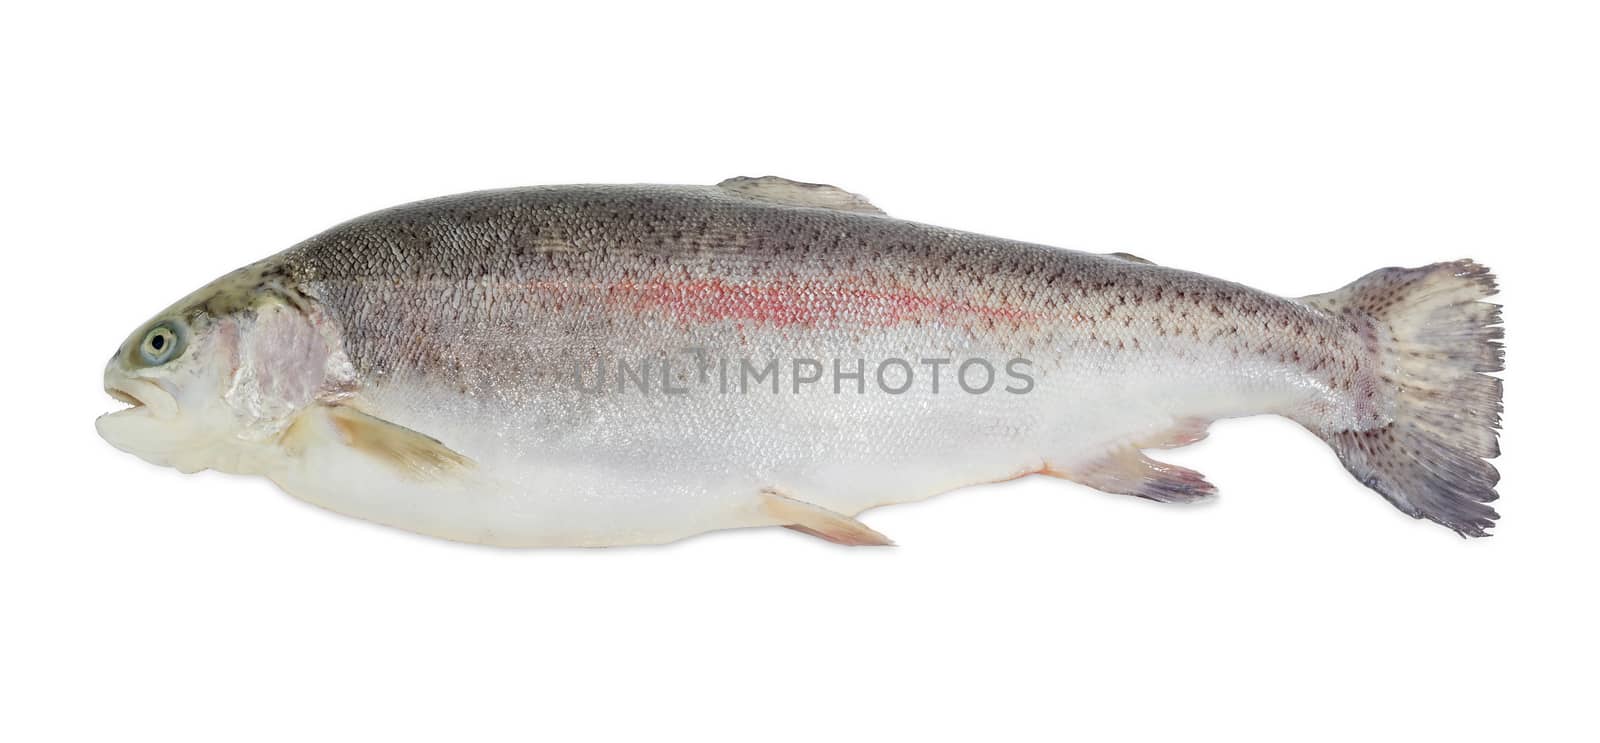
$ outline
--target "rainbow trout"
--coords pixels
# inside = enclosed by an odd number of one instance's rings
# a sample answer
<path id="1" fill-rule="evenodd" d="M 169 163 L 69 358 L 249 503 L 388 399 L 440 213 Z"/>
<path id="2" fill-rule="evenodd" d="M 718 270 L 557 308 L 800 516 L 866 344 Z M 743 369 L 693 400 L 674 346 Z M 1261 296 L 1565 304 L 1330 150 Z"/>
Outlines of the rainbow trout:
<path id="1" fill-rule="evenodd" d="M 1350 472 L 1405 513 L 1478 537 L 1493 525 L 1500 398 L 1501 332 L 1493 275 L 1470 260 L 1376 271 L 1332 293 L 1290 299 L 1121 254 L 1087 254 L 891 219 L 861 197 L 829 186 L 769 178 L 735 178 L 714 186 L 561 186 L 489 191 L 423 201 L 360 217 L 219 279 L 167 308 L 126 338 L 104 371 L 105 390 L 132 407 L 97 419 L 99 433 L 116 447 L 163 466 L 266 476 L 292 495 L 340 513 L 446 539 L 506 546 L 593 546 L 660 543 L 730 527 L 785 526 L 851 546 L 889 543 L 855 518 L 862 510 L 1035 473 L 1162 502 L 1195 502 L 1215 492 L 1199 473 L 1148 458 L 1142 451 L 1196 442 L 1215 419 L 1269 413 L 1291 418 L 1327 441 Z"/>

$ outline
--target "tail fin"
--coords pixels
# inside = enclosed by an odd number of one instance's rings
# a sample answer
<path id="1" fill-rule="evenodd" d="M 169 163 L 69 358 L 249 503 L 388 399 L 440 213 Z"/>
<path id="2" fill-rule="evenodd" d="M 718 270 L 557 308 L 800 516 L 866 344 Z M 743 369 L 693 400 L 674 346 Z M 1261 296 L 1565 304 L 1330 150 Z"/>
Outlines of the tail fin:
<path id="1" fill-rule="evenodd" d="M 1498 515 L 1489 503 L 1495 500 L 1499 473 L 1485 459 L 1497 457 L 1502 388 L 1501 380 L 1484 373 L 1503 369 L 1499 305 L 1478 301 L 1497 292 L 1495 279 L 1488 269 L 1467 259 L 1412 269 L 1382 268 L 1332 293 L 1303 298 L 1302 302 L 1373 328 L 1390 388 L 1392 412 L 1388 424 L 1370 430 L 1319 431 L 1352 474 L 1406 513 L 1445 525 L 1463 536 L 1486 536 Z"/>

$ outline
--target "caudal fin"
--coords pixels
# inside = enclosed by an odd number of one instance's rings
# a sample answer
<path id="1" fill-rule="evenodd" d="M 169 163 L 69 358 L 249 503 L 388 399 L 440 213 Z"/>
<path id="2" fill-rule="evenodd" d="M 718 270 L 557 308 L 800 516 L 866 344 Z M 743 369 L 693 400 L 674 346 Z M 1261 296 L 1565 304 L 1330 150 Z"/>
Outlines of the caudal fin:
<path id="1" fill-rule="evenodd" d="M 1406 513 L 1445 525 L 1464 536 L 1486 536 L 1498 515 L 1489 503 L 1495 500 L 1499 473 L 1486 459 L 1497 457 L 1502 388 L 1501 380 L 1485 373 L 1503 369 L 1499 305 L 1479 301 L 1496 293 L 1496 281 L 1488 269 L 1467 259 L 1412 269 L 1390 268 L 1378 270 L 1337 291 L 1300 300 L 1371 329 L 1392 395 L 1388 424 L 1366 430 L 1320 431 L 1350 472 Z"/>

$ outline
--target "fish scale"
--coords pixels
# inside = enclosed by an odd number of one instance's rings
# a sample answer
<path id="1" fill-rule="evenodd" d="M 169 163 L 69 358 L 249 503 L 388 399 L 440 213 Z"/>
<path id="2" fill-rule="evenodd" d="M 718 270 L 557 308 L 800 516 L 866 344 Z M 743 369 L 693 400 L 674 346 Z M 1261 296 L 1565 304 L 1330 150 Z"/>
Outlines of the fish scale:
<path id="1" fill-rule="evenodd" d="M 360 217 L 224 277 L 169 307 L 130 336 L 106 370 L 106 387 L 143 404 L 99 419 L 99 431 L 114 445 L 162 465 L 266 475 L 294 495 L 336 511 L 433 536 L 512 547 L 660 543 L 715 529 L 779 525 L 853 545 L 888 541 L 853 518 L 864 510 L 1036 472 L 1157 501 L 1194 501 L 1216 491 L 1199 473 L 1150 460 L 1140 449 L 1190 443 L 1215 419 L 1267 413 L 1288 416 L 1329 441 L 1352 472 L 1404 511 L 1476 536 L 1491 527 L 1499 390 L 1500 332 L 1490 273 L 1469 261 L 1378 271 L 1332 294 L 1292 299 L 1128 256 L 1069 251 L 894 219 L 845 190 L 769 177 L 731 179 L 715 186 L 558 186 L 481 192 L 419 202 Z M 161 328 L 184 341 L 180 351 L 156 360 L 143 340 Z"/>

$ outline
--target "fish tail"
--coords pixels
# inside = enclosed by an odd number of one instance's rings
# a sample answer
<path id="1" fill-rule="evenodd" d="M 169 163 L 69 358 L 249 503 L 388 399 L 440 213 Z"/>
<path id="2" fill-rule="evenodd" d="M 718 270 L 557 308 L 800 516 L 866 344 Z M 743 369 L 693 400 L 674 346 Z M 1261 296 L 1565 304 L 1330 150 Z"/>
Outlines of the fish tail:
<path id="1" fill-rule="evenodd" d="M 1485 460 L 1499 455 L 1497 435 L 1502 407 L 1502 380 L 1487 374 L 1504 368 L 1500 306 L 1480 300 L 1496 293 L 1496 280 L 1488 269 L 1467 259 L 1417 268 L 1382 268 L 1332 293 L 1303 298 L 1302 302 L 1350 320 L 1363 334 L 1378 359 L 1379 373 L 1374 376 L 1375 423 L 1363 430 L 1318 430 L 1351 473 L 1408 515 L 1435 521 L 1465 536 L 1486 536 L 1498 515 L 1489 504 L 1497 498 L 1498 471 Z"/>

